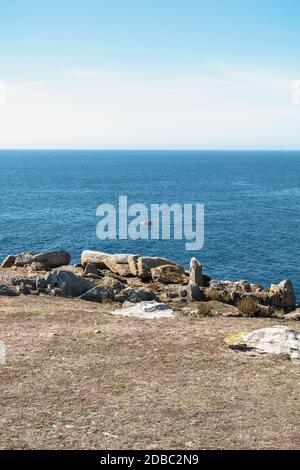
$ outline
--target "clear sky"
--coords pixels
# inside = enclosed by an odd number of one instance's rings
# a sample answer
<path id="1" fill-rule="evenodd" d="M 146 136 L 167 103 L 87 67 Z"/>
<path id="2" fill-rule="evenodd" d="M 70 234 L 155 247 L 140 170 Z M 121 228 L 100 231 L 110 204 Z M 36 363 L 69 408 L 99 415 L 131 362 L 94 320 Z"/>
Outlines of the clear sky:
<path id="1" fill-rule="evenodd" d="M 0 148 L 295 148 L 300 148 L 300 106 L 292 103 L 292 84 L 300 78 L 300 0 L 43 0 L 0 0 Z"/>

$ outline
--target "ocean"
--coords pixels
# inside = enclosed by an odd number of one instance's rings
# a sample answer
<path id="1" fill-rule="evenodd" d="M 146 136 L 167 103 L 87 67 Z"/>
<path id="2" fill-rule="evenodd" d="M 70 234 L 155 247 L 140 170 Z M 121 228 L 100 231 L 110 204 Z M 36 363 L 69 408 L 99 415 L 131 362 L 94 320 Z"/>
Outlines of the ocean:
<path id="1" fill-rule="evenodd" d="M 41 251 L 62 248 L 71 253 L 73 262 L 79 262 L 81 250 L 91 249 L 116 253 L 126 252 L 168 257 L 188 266 L 191 257 L 195 256 L 204 264 L 204 272 L 216 279 L 246 280 L 266 286 L 286 278 L 292 279 L 299 302 L 300 294 L 300 152 L 258 151 L 63 151 L 2 151 L 0 153 L 0 257 L 23 251 Z M 119 195 L 128 195 L 128 204 L 141 203 L 146 205 L 166 203 L 173 204 L 202 203 L 205 208 L 205 236 L 204 247 L 199 251 L 185 251 L 185 240 L 99 240 L 96 235 L 96 227 L 99 219 L 96 215 L 96 209 L 100 204 L 109 203 L 117 206 Z"/>

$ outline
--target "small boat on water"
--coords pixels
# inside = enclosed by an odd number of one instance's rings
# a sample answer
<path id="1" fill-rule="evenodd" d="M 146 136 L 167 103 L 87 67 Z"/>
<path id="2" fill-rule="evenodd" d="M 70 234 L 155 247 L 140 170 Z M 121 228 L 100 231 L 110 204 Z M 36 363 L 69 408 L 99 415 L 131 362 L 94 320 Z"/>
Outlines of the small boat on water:
<path id="1" fill-rule="evenodd" d="M 150 220 L 144 220 L 140 222 L 140 225 L 152 225 L 152 221 Z"/>

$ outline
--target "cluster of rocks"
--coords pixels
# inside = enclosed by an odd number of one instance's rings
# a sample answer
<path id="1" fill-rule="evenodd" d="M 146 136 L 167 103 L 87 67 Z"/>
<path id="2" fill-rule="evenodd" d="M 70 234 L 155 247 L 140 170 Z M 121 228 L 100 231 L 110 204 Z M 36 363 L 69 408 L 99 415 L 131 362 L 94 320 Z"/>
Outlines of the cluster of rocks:
<path id="1" fill-rule="evenodd" d="M 38 271 L 47 270 L 65 265 L 69 265 L 71 259 L 70 254 L 63 250 L 56 251 L 43 253 L 27 252 L 23 252 L 16 255 L 8 255 L 1 264 L 0 268 L 9 268 L 13 266 L 18 267 L 22 267 L 30 265 L 32 269 Z"/>
<path id="2" fill-rule="evenodd" d="M 243 300 L 255 300 L 265 311 L 267 316 L 276 310 L 280 309 L 286 314 L 295 310 L 296 302 L 294 291 L 291 281 L 285 280 L 278 284 L 264 289 L 259 285 L 246 282 L 215 281 L 203 273 L 202 265 L 195 257 L 190 260 L 189 272 L 182 266 L 174 261 L 159 257 L 147 257 L 134 254 L 110 254 L 86 250 L 82 252 L 80 263 L 73 266 L 69 264 L 71 257 L 67 252 L 61 250 L 50 252 L 40 253 L 26 252 L 7 256 L 0 266 L 0 295 L 51 295 L 67 297 L 74 297 L 93 302 L 115 302 L 121 304 L 125 302 L 137 303 L 142 302 L 169 302 L 178 301 L 184 303 L 195 301 L 201 302 L 216 301 L 238 307 Z"/>
<path id="3" fill-rule="evenodd" d="M 290 280 L 284 280 L 277 284 L 273 284 L 264 290 L 259 284 L 251 284 L 246 281 L 230 282 L 232 281 L 211 281 L 209 287 L 205 291 L 205 297 L 213 300 L 217 300 L 237 306 L 242 300 L 251 299 L 257 302 L 263 308 L 267 311 L 277 309 L 281 309 L 285 312 L 289 312 L 296 308 L 296 300 L 293 286 Z"/>

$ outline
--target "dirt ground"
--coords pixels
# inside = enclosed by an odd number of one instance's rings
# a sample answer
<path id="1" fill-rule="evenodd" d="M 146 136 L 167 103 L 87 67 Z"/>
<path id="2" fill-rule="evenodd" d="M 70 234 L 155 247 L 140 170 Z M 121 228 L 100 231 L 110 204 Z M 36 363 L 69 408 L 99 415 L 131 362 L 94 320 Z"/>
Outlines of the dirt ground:
<path id="1" fill-rule="evenodd" d="M 149 321 L 110 316 L 112 305 L 95 304 L 77 300 L 29 296 L 12 298 L 0 297 L 0 339 L 6 343 L 6 365 L 0 365 L 1 412 L 0 417 L 0 449 L 250 449 L 296 449 L 300 447 L 300 367 L 282 357 L 265 355 L 257 357 L 228 349 L 223 340 L 229 334 L 282 323 L 278 320 L 235 318 L 196 318 L 186 317 Z M 291 327 L 300 328 L 298 322 L 288 322 Z"/>

